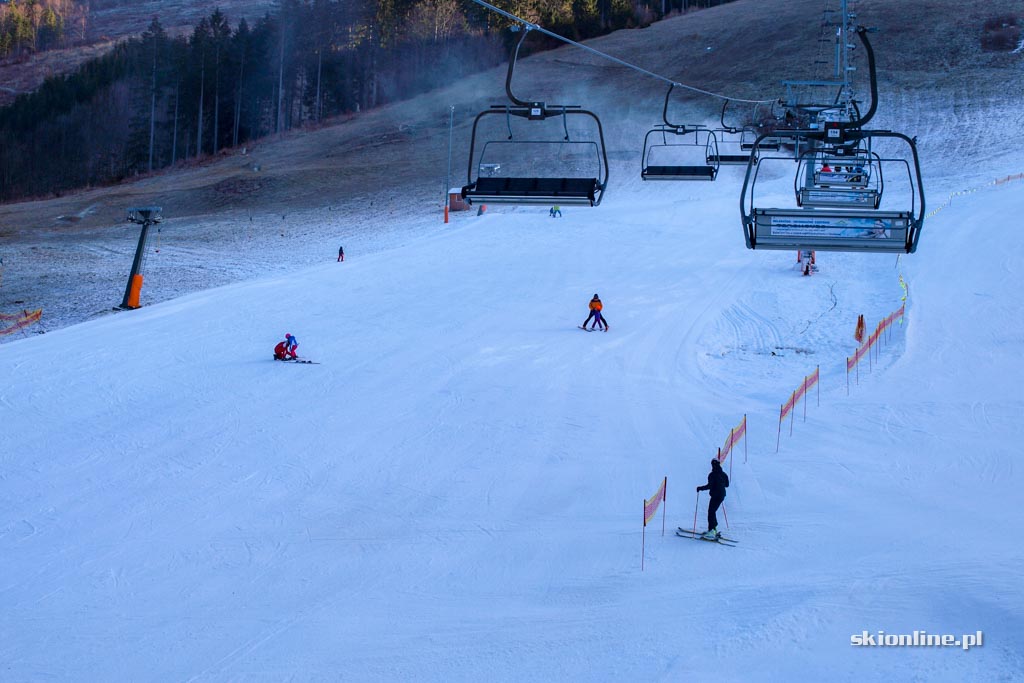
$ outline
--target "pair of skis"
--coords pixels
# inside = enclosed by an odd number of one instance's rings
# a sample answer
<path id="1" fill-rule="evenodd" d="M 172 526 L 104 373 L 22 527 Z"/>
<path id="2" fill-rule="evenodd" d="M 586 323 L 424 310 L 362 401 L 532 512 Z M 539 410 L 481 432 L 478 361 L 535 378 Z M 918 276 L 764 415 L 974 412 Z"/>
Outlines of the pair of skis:
<path id="1" fill-rule="evenodd" d="M 724 537 L 720 535 L 714 540 L 707 538 L 705 538 L 702 532 L 697 532 L 691 529 L 687 529 L 680 527 L 678 527 L 676 532 L 677 536 L 710 542 L 718 543 L 725 546 L 734 547 L 738 544 L 738 540 Z"/>
<path id="2" fill-rule="evenodd" d="M 309 364 L 321 364 L 318 362 L 306 359 L 295 358 L 283 359 L 279 359 L 275 358 L 275 360 L 279 360 L 286 363 Z"/>
<path id="3" fill-rule="evenodd" d="M 584 326 L 578 326 L 578 328 L 587 331 L 596 331 L 592 328 L 588 328 Z M 603 328 L 603 331 L 607 332 L 607 328 Z"/>

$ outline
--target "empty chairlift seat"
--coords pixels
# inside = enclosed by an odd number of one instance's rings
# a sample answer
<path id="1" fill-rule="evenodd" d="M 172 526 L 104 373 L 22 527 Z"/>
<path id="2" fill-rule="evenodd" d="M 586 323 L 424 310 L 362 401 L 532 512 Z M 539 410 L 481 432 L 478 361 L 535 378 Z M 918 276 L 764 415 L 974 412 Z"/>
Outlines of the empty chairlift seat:
<path id="1" fill-rule="evenodd" d="M 721 153 L 717 155 L 710 155 L 707 160 L 709 164 L 717 163 L 723 165 L 746 165 L 750 159 L 750 153 Z"/>
<path id="2" fill-rule="evenodd" d="M 753 140 L 757 137 L 746 129 L 739 130 L 728 128 L 715 129 L 715 133 L 718 138 L 718 151 L 709 150 L 706 160 L 708 164 L 735 165 L 748 165 L 753 151 Z M 749 138 L 749 144 L 744 143 Z"/>
<path id="3" fill-rule="evenodd" d="M 717 167 L 712 165 L 692 166 L 658 165 L 649 165 L 642 169 L 642 179 L 647 180 L 714 180 L 717 172 Z"/>
<path id="4" fill-rule="evenodd" d="M 666 124 L 657 126 L 645 135 L 641 173 L 642 180 L 681 180 L 714 181 L 718 173 L 720 161 L 717 139 L 713 131 L 699 126 L 691 127 Z M 678 162 L 676 163 L 664 163 L 664 159 Z M 704 161 L 704 164 L 694 164 L 693 161 Z M 663 163 L 651 163 L 655 158 Z"/>
<path id="5" fill-rule="evenodd" d="M 462 188 L 462 196 L 471 202 L 482 202 L 520 204 L 557 204 L 595 206 L 600 182 L 595 178 L 532 178 L 510 177 L 480 177 L 473 183 Z"/>
<path id="6" fill-rule="evenodd" d="M 601 124 L 596 115 L 576 106 L 545 107 L 541 102 L 528 106 L 495 106 L 478 114 L 474 121 L 470 150 L 467 184 L 462 187 L 461 196 L 470 203 L 481 203 L 538 205 L 547 204 L 594 206 L 600 205 L 608 180 L 608 163 Z M 485 117 L 505 124 L 507 136 L 497 137 L 497 130 L 489 130 L 485 135 L 478 125 Z M 513 135 L 512 120 L 525 121 L 519 126 L 535 130 L 530 136 Z M 545 121 L 551 121 L 554 126 L 545 129 Z M 570 119 L 576 124 L 570 128 Z M 502 163 L 493 163 L 496 157 Z"/>

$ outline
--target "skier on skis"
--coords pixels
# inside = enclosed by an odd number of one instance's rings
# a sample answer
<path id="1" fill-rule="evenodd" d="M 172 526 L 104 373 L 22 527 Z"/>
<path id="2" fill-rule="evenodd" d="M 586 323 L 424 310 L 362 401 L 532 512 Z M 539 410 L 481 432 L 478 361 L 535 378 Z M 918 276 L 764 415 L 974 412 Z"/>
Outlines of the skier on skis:
<path id="1" fill-rule="evenodd" d="M 607 323 L 603 318 L 602 313 L 603 305 L 598 295 L 595 293 L 589 304 L 589 313 L 587 318 L 581 326 L 582 329 L 587 329 L 587 325 L 593 318 L 594 322 L 590 329 L 592 330 L 598 325 L 603 323 L 605 331 L 607 331 Z"/>
<path id="2" fill-rule="evenodd" d="M 710 540 L 717 540 L 719 536 L 716 513 L 726 497 L 726 489 L 729 485 L 728 475 L 722 470 L 721 464 L 717 458 L 712 458 L 711 463 L 712 469 L 708 476 L 707 484 L 696 488 L 697 493 L 707 489 L 710 493 L 710 498 L 707 515 L 708 521 L 708 531 L 703 534 L 703 538 Z"/>

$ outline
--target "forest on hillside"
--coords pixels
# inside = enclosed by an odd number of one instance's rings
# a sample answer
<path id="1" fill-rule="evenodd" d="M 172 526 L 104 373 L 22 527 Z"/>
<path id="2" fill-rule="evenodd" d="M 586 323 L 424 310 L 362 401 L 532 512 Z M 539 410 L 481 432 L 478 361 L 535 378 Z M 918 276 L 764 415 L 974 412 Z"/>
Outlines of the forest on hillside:
<path id="1" fill-rule="evenodd" d="M 510 45 L 509 20 L 469 0 L 281 0 L 278 11 L 252 22 L 236 22 L 217 9 L 197 23 L 189 36 L 169 37 L 157 15 L 141 36 L 120 42 L 104 57 L 85 63 L 76 73 L 48 78 L 36 92 L 19 96 L 13 104 L 0 110 L 0 201 L 58 194 L 76 188 L 106 184 L 211 154 L 264 136 L 404 99 L 505 61 Z M 669 13 L 722 4 L 730 0 L 503 0 L 497 6 L 573 40 L 582 40 L 618 29 L 646 25 Z M 0 50 L 40 49 L 59 46 L 81 17 L 86 0 L 11 0 L 0 5 Z M 558 41 L 539 35 L 532 49 L 552 48 Z"/>

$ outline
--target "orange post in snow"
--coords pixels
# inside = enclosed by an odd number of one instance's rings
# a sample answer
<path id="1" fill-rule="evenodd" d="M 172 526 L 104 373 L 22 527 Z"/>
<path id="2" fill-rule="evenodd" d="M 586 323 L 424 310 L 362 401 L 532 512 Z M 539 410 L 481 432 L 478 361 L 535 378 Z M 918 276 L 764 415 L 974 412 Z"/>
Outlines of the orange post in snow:
<path id="1" fill-rule="evenodd" d="M 143 280 L 143 274 L 137 274 L 132 277 L 129 290 L 129 295 L 125 307 L 128 308 L 135 309 L 140 307 L 140 297 Z"/>

